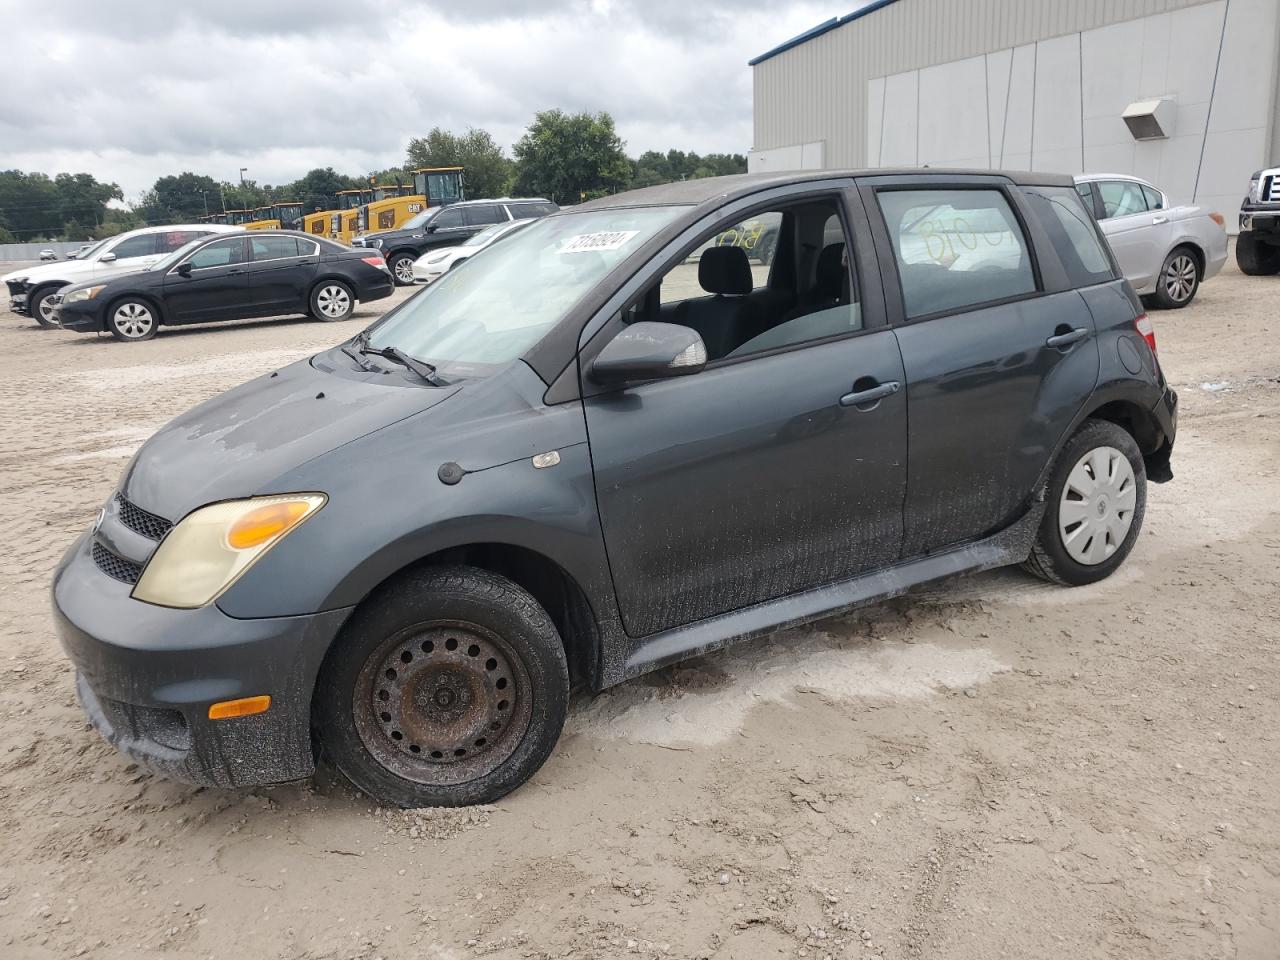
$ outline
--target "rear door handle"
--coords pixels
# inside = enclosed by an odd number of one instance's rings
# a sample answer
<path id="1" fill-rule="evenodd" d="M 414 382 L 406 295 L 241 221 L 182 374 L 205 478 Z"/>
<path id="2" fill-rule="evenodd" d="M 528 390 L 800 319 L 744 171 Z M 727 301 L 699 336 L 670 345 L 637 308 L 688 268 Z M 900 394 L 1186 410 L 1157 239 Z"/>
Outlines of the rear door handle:
<path id="1" fill-rule="evenodd" d="M 859 406 L 875 402 L 897 393 L 900 388 L 900 381 L 889 381 L 871 388 L 846 394 L 839 399 L 840 406 Z"/>
<path id="2" fill-rule="evenodd" d="M 1068 332 L 1049 337 L 1046 341 L 1046 345 L 1053 348 L 1061 348 L 1070 346 L 1085 339 L 1089 336 L 1089 330 L 1086 328 L 1076 328 Z"/>

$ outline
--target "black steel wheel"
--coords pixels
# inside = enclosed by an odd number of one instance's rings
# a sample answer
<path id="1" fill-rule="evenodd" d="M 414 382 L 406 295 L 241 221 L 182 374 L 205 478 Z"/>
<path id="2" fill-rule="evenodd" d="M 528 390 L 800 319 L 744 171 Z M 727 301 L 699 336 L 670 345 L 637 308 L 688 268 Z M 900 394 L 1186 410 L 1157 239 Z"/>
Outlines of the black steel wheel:
<path id="1" fill-rule="evenodd" d="M 547 758 L 563 726 L 568 700 L 568 671 L 561 638 L 544 610 L 519 585 L 487 571 L 462 566 L 419 570 L 378 591 L 355 613 L 331 652 L 321 676 L 317 717 L 323 749 L 351 781 L 378 801 L 405 807 L 466 805 L 494 801 L 526 781 Z"/>

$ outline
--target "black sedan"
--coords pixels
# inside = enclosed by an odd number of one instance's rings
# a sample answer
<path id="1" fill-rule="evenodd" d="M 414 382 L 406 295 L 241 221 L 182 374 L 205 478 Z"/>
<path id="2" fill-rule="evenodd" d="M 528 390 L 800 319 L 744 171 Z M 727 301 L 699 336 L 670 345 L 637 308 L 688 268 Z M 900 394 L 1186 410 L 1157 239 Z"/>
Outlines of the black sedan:
<path id="1" fill-rule="evenodd" d="M 248 231 L 203 237 L 184 246 L 148 270 L 102 281 L 80 283 L 63 288 L 55 299 L 54 322 L 76 332 L 108 332 L 121 341 L 141 341 L 153 337 L 161 324 L 176 325 L 303 313 L 325 322 L 347 320 L 358 302 L 381 299 L 393 293 L 394 284 L 380 251 L 349 248 L 326 240 L 288 231 Z"/>

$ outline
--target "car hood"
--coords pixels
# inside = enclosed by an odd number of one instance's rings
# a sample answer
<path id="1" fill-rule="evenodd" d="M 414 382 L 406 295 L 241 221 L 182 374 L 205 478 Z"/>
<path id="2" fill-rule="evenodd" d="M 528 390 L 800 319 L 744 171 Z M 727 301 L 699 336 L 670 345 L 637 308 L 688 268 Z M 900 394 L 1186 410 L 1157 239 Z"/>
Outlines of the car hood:
<path id="1" fill-rule="evenodd" d="M 384 242 L 390 239 L 397 239 L 420 238 L 426 234 L 425 229 L 396 229 L 398 230 L 384 231 L 365 234 L 361 239 L 367 244 L 374 239 L 382 239 Z"/>
<path id="2" fill-rule="evenodd" d="M 6 282 L 23 276 L 30 285 L 49 280 L 61 280 L 68 284 L 90 279 L 97 281 L 107 278 L 147 270 L 147 266 L 127 260 L 110 264 L 101 264 L 96 261 L 63 260 L 17 270 L 0 277 L 0 282 Z"/>
<path id="3" fill-rule="evenodd" d="M 78 280 L 60 288 L 59 293 L 64 296 L 76 290 L 98 287 L 120 280 L 129 280 L 136 279 L 143 275 L 153 273 L 146 269 L 136 269 L 125 273 L 102 275 L 101 273 L 91 278 Z"/>
<path id="4" fill-rule="evenodd" d="M 459 387 L 428 387 L 399 377 L 317 369 L 312 360 L 305 360 L 250 381 L 196 407 L 167 424 L 141 447 L 127 470 L 121 489 L 127 500 L 175 523 L 194 508 L 217 501 L 285 491 L 273 489 L 272 482 L 312 459 L 440 403 L 458 391 Z"/>

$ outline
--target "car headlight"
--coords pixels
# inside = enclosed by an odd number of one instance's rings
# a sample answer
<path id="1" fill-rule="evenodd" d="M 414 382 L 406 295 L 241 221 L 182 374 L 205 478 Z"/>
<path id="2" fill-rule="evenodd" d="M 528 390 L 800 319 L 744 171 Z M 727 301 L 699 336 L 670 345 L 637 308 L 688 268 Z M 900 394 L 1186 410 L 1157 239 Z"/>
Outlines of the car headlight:
<path id="1" fill-rule="evenodd" d="M 453 254 L 449 253 L 443 253 L 432 256 L 425 261 L 428 264 L 438 264 L 449 258 Z"/>
<path id="2" fill-rule="evenodd" d="M 165 537 L 146 566 L 132 594 L 135 599 L 163 606 L 189 609 L 203 606 L 215 600 L 272 547 L 309 517 L 321 509 L 328 500 L 324 494 L 308 493 L 261 497 L 217 503 L 197 509 L 180 521 Z"/>
<path id="3" fill-rule="evenodd" d="M 1250 181 L 1249 192 L 1250 199 L 1256 201 L 1260 200 L 1260 186 L 1261 182 L 1260 178 L 1255 178 Z"/>
<path id="4" fill-rule="evenodd" d="M 381 249 L 383 245 L 383 238 L 371 238 L 366 241 L 366 245 L 379 249 Z"/>
<path id="5" fill-rule="evenodd" d="M 93 299 L 105 288 L 105 285 L 96 285 L 96 286 L 75 290 L 64 296 L 62 303 L 71 303 Z"/>

